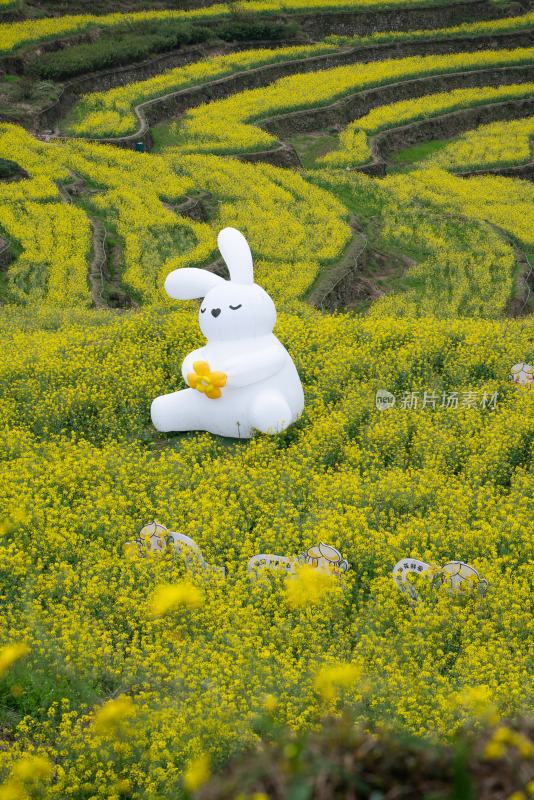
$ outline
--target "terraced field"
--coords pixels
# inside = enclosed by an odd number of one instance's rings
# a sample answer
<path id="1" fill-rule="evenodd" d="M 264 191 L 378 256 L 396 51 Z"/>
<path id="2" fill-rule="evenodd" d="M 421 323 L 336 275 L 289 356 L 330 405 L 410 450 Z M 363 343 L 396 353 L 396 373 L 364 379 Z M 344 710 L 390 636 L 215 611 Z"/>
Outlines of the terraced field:
<path id="1" fill-rule="evenodd" d="M 35 798 L 318 797 L 527 799 L 534 791 L 532 728 L 532 462 L 534 384 L 510 381 L 512 366 L 534 363 L 534 254 L 534 12 L 524 3 L 412 0 L 256 0 L 214 5 L 192 2 L 182 10 L 126 0 L 113 10 L 99 0 L 91 14 L 66 13 L 61 3 L 0 3 L 0 379 L 0 800 Z M 251 246 L 256 280 L 277 303 L 276 334 L 293 358 L 304 385 L 305 409 L 299 420 L 282 434 L 235 441 L 205 433 L 161 434 L 150 423 L 150 405 L 155 396 L 182 388 L 181 361 L 204 341 L 196 319 L 197 301 L 174 302 L 163 289 L 168 272 L 185 265 L 227 276 L 215 239 L 225 225 L 241 229 Z M 338 581 L 322 581 L 307 571 L 252 580 L 246 564 L 257 553 L 296 555 L 321 542 L 335 546 L 351 566 Z M 487 592 L 453 592 L 417 575 L 418 602 L 396 587 L 391 569 L 402 558 L 420 559 L 433 569 L 457 559 L 471 564 L 487 582 Z M 170 552 L 142 559 L 126 545 L 153 519 L 194 539 L 212 571 Z M 339 738 L 323 739 L 327 717 L 346 718 L 362 732 L 361 775 L 332 766 Z M 421 751 L 438 760 L 432 784 L 422 777 Z M 371 753 L 399 746 L 403 768 Z M 309 732 L 319 736 L 318 755 L 306 760 Z M 393 394 L 393 407 L 380 408 L 378 390 Z M 459 748 L 446 770 L 440 748 Z M 406 756 L 409 736 L 417 754 Z"/>

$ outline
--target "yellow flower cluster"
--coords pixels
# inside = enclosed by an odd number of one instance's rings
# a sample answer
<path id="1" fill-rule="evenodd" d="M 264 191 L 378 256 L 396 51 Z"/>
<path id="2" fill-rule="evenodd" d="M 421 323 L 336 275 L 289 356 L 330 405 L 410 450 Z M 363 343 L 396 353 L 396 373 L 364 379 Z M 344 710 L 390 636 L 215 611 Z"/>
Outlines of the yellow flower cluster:
<path id="1" fill-rule="evenodd" d="M 227 381 L 227 376 L 224 372 L 211 371 L 207 362 L 201 361 L 197 361 L 193 363 L 193 372 L 188 374 L 187 379 L 189 386 L 204 394 L 211 399 L 215 399 L 221 396 L 221 388 L 225 386 Z"/>
<path id="2" fill-rule="evenodd" d="M 362 673 L 361 669 L 356 663 L 348 663 L 346 664 L 338 664 L 322 667 L 315 676 L 314 687 L 325 701 L 336 700 L 339 689 L 346 688 L 350 688 L 360 680 Z"/>
<path id="3" fill-rule="evenodd" d="M 427 203 L 449 213 L 461 215 L 473 220 L 485 220 L 502 229 L 515 239 L 527 246 L 534 244 L 534 187 L 526 181 L 517 181 L 498 176 L 478 176 L 465 179 L 459 178 L 439 168 L 417 169 L 408 176 L 389 176 L 380 183 L 396 194 L 402 202 L 418 202 Z"/>
<path id="4" fill-rule="evenodd" d="M 184 772 L 184 782 L 185 788 L 191 792 L 195 791 L 210 778 L 210 762 L 209 757 L 205 754 L 201 754 L 193 759 L 188 764 Z"/>
<path id="5" fill-rule="evenodd" d="M 490 86 L 441 92 L 377 107 L 345 128 L 340 135 L 340 148 L 325 155 L 319 162 L 334 166 L 353 166 L 365 163 L 371 159 L 372 155 L 368 137 L 383 130 L 407 124 L 418 120 L 449 113 L 460 109 L 526 97 L 534 92 L 534 83 L 507 85 L 496 87 Z M 510 154 L 508 159 L 501 157 L 501 161 L 525 160 L 529 153 L 529 137 L 534 131 L 534 119 L 515 122 L 518 129 L 514 137 L 514 123 L 498 123 L 493 139 L 500 142 L 503 155 Z M 496 157 L 491 158 L 489 153 L 481 152 L 475 164 L 488 163 L 495 163 Z M 439 154 L 431 162 L 447 168 L 450 166 L 450 159 Z M 477 141 L 479 148 L 486 135 L 491 136 L 491 126 L 484 126 L 480 131 Z M 457 157 L 456 164 L 460 161 L 461 150 L 457 144 L 453 151 Z M 474 151 L 471 159 L 465 157 L 460 163 L 468 165 L 473 163 Z M 520 157 L 526 148 L 527 156 Z M 522 147 L 518 147 L 520 134 Z M 508 125 L 511 125 L 510 138 Z"/>
<path id="6" fill-rule="evenodd" d="M 210 226 L 179 215 L 169 204 L 193 189 L 210 192 L 218 201 L 217 213 L 211 224 L 217 229 L 231 224 L 245 231 L 257 258 L 257 276 L 274 296 L 296 297 L 309 287 L 321 265 L 337 258 L 350 239 L 346 208 L 327 192 L 311 185 L 297 174 L 264 164 L 244 164 L 211 156 L 183 156 L 170 149 L 163 157 L 77 141 L 43 144 L 16 125 L 0 126 L 0 156 L 8 157 L 29 173 L 31 178 L 0 187 L 0 203 L 4 213 L 3 229 L 23 249 L 20 257 L 9 267 L 8 276 L 13 298 L 16 302 L 40 292 L 52 302 L 90 303 L 87 275 L 91 230 L 87 214 L 105 218 L 106 226 L 117 234 L 123 245 L 124 270 L 121 279 L 135 294 L 148 301 L 164 301 L 163 282 L 173 268 L 203 264 L 215 255 L 215 233 Z M 59 185 L 74 174 L 96 190 L 88 193 L 82 207 L 60 203 Z M 287 263 L 296 265 L 288 275 Z"/>
<path id="7" fill-rule="evenodd" d="M 305 564 L 297 568 L 296 574 L 289 577 L 287 581 L 286 594 L 288 604 L 293 608 L 298 608 L 321 603 L 334 592 L 339 589 L 334 575 L 330 573 L 322 571 L 309 565 Z"/>
<path id="8" fill-rule="evenodd" d="M 191 608 L 196 608 L 200 606 L 202 601 L 202 596 L 198 588 L 188 582 L 183 582 L 175 585 L 162 585 L 157 587 L 151 600 L 150 607 L 150 613 L 155 617 L 162 616 L 170 611 L 180 607 Z"/>
<path id="9" fill-rule="evenodd" d="M 425 165 L 436 166 L 451 171 L 457 171 L 515 165 L 528 161 L 532 158 L 531 140 L 534 135 L 534 117 L 528 117 L 524 119 L 490 123 L 468 132 L 446 146 L 441 151 L 426 159 Z"/>
<path id="10" fill-rule="evenodd" d="M 517 731 L 515 731 L 504 725 L 500 725 L 494 730 L 491 738 L 486 745 L 484 753 L 486 758 L 490 760 L 501 758 L 505 756 L 510 746 L 516 750 L 521 757 L 525 759 L 531 759 L 534 755 L 534 748 L 532 744 L 524 735 Z"/>
<path id="11" fill-rule="evenodd" d="M 349 94 L 370 87 L 432 74 L 449 73 L 531 62 L 534 55 L 534 48 L 518 48 L 511 50 L 492 50 L 441 55 L 416 56 L 365 63 L 355 69 L 353 65 L 333 68 L 315 73 L 311 81 L 309 74 L 298 74 L 280 79 L 266 87 L 244 91 L 227 98 L 190 109 L 179 122 L 171 126 L 181 152 L 197 152 L 201 151 L 222 152 L 247 151 L 269 147 L 276 141 L 273 136 L 252 123 L 261 118 L 294 110 L 323 105 Z"/>
<path id="12" fill-rule="evenodd" d="M 25 655 L 29 653 L 30 649 L 26 644 L 20 643 L 21 644 L 6 645 L 0 649 L 0 677 L 2 677 L 10 668 L 13 664 Z"/>
<path id="13" fill-rule="evenodd" d="M 32 754 L 22 757 L 14 763 L 8 780 L 0 786 L 0 800 L 29 800 L 30 797 L 35 796 L 35 792 L 41 790 L 43 785 L 47 783 L 53 775 L 54 769 L 48 758 L 44 756 Z"/>
<path id="14" fill-rule="evenodd" d="M 127 720 L 131 719 L 135 714 L 136 710 L 131 698 L 125 695 L 121 695 L 116 699 L 109 700 L 96 710 L 93 722 L 93 727 L 96 733 L 102 735 L 106 735 L 110 733 L 116 734 Z"/>

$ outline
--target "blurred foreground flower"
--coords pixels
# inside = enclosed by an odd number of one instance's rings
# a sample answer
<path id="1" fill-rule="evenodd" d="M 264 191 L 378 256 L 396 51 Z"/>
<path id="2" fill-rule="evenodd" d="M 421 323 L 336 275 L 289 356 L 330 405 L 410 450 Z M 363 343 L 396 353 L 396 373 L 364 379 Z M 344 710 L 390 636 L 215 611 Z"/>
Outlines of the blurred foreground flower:
<path id="1" fill-rule="evenodd" d="M 0 649 L 0 678 L 4 675 L 15 662 L 31 651 L 28 645 L 23 643 L 18 644 L 7 645 Z"/>
<path id="2" fill-rule="evenodd" d="M 110 733 L 112 734 L 116 733 L 124 722 L 134 716 L 136 710 L 133 702 L 130 697 L 121 694 L 119 697 L 108 701 L 95 712 L 93 725 L 96 732 L 101 735 Z"/>
<path id="3" fill-rule="evenodd" d="M 277 697 L 273 694 L 266 694 L 263 700 L 263 708 L 268 714 L 272 714 L 278 706 L 278 701 Z"/>
<path id="4" fill-rule="evenodd" d="M 354 685 L 360 678 L 362 674 L 361 667 L 356 664 L 350 663 L 341 664 L 323 667 L 317 672 L 314 683 L 314 687 L 325 701 L 336 699 L 339 688 L 348 688 Z"/>
<path id="5" fill-rule="evenodd" d="M 184 773 L 183 780 L 185 788 L 191 792 L 195 791 L 209 779 L 210 775 L 210 764 L 208 755 L 202 754 L 190 761 Z"/>
<path id="6" fill-rule="evenodd" d="M 47 757 L 38 755 L 29 755 L 23 757 L 14 764 L 9 778 L 4 784 L 0 786 L 0 800 L 28 800 L 30 786 L 44 781 L 48 781 L 53 775 L 54 769 L 53 765 Z"/>
<path id="7" fill-rule="evenodd" d="M 495 725 L 499 719 L 498 709 L 493 701 L 491 691 L 488 686 L 482 685 L 477 686 L 468 687 L 456 693 L 456 698 L 459 708 L 466 710 L 472 718 L 491 725 Z"/>
<path id="8" fill-rule="evenodd" d="M 44 780 L 50 778 L 53 773 L 53 766 L 47 757 L 36 755 L 32 755 L 21 758 L 15 765 L 12 770 L 12 777 L 28 782 L 39 780 Z"/>
<path id="9" fill-rule="evenodd" d="M 514 748 L 520 757 L 524 759 L 530 759 L 534 757 L 534 746 L 528 738 L 521 733 L 512 729 L 505 725 L 500 725 L 493 733 L 492 737 L 487 743 L 484 750 L 484 757 L 489 760 L 496 760 L 505 757 L 510 747 Z"/>
<path id="10" fill-rule="evenodd" d="M 286 595 L 287 603 L 293 608 L 298 608 L 313 604 L 317 604 L 328 595 L 339 589 L 339 585 L 335 575 L 324 572 L 308 565 L 303 565 L 298 567 L 296 573 L 288 578 L 286 586 Z"/>
<path id="11" fill-rule="evenodd" d="M 163 584 L 157 587 L 154 591 L 150 601 L 150 612 L 152 617 L 159 617 L 179 607 L 194 608 L 198 608 L 202 603 L 202 595 L 199 589 L 191 583 L 186 582 L 175 584 Z"/>

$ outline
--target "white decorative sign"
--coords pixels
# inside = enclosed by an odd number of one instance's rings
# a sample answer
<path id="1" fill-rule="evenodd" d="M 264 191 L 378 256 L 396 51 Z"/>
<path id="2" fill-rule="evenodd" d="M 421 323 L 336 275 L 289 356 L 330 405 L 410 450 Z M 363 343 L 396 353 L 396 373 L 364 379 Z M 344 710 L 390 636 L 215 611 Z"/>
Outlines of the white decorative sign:
<path id="1" fill-rule="evenodd" d="M 449 584 L 451 589 L 456 591 L 465 592 L 473 591 L 475 586 L 480 594 L 485 594 L 488 584 L 486 580 L 481 578 L 477 570 L 471 566 L 461 561 L 453 561 L 448 563 L 442 568 L 441 573 L 443 578 L 443 582 Z"/>
<path id="2" fill-rule="evenodd" d="M 417 597 L 417 593 L 413 584 L 409 581 L 407 577 L 409 573 L 416 574 L 421 574 L 431 568 L 428 563 L 415 559 L 402 559 L 397 563 L 393 569 L 393 577 L 398 587 L 404 592 L 409 593 L 411 598 L 415 600 Z"/>
<path id="3" fill-rule="evenodd" d="M 196 564 L 206 571 L 220 571 L 224 576 L 225 572 L 225 567 L 210 566 L 204 559 L 197 543 L 190 537 L 184 534 L 170 531 L 155 520 L 143 527 L 134 541 L 126 542 L 125 547 L 126 553 L 135 553 L 143 559 L 151 553 L 163 553 L 171 546 L 174 552 L 183 556 L 186 566 L 195 568 Z"/>
<path id="4" fill-rule="evenodd" d="M 526 363 L 522 362 L 513 366 L 510 372 L 509 379 L 516 384 L 530 390 L 534 390 L 534 367 Z"/>
<path id="5" fill-rule="evenodd" d="M 261 570 L 266 568 L 281 571 L 285 573 L 294 573 L 296 564 L 298 563 L 298 559 L 291 557 L 275 555 L 276 554 L 259 554 L 251 558 L 248 563 L 247 568 L 248 572 L 255 570 Z"/>
<path id="6" fill-rule="evenodd" d="M 422 574 L 427 572 L 430 578 L 437 581 L 439 585 L 446 585 L 452 592 L 465 593 L 471 592 L 476 588 L 479 594 L 485 594 L 488 584 L 486 580 L 481 578 L 477 570 L 464 562 L 458 561 L 452 561 L 433 571 L 430 565 L 417 559 L 407 558 L 399 560 L 392 571 L 393 577 L 397 585 L 403 592 L 407 592 L 413 601 L 419 599 L 415 588 L 408 578 L 409 573 L 416 574 Z"/>
<path id="7" fill-rule="evenodd" d="M 261 554 L 251 557 L 246 568 L 250 572 L 267 568 L 283 572 L 287 574 L 295 572 L 297 564 L 306 564 L 322 571 L 337 573 L 346 572 L 350 565 L 336 548 L 321 541 L 318 545 L 312 546 L 306 552 L 296 556 L 284 556 L 273 554 Z"/>

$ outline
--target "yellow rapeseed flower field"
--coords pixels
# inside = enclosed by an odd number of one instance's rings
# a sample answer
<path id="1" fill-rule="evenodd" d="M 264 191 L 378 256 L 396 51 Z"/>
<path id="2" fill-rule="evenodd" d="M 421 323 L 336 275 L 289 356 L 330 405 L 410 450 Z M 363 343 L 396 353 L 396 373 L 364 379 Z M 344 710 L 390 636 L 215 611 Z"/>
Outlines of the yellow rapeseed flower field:
<path id="1" fill-rule="evenodd" d="M 319 170 L 291 170 L 223 155 L 270 145 L 274 139 L 254 124 L 270 113 L 320 105 L 367 86 L 440 72 L 529 63 L 534 51 L 525 48 L 392 59 L 298 75 L 189 110 L 175 129 L 176 145 L 152 155 L 74 139 L 42 141 L 17 124 L 0 123 L 0 157 L 24 172 L 0 183 L 0 232 L 11 254 L 0 274 L 0 800 L 87 798 L 149 800 L 192 797 L 231 756 L 259 742 L 262 724 L 297 732 L 318 729 L 327 715 L 349 714 L 366 728 L 446 742 L 462 731 L 495 727 L 483 750 L 487 759 L 532 758 L 532 745 L 509 721 L 531 711 L 532 473 L 534 392 L 509 380 L 513 365 L 534 363 L 532 316 L 508 316 L 521 268 L 517 255 L 532 252 L 534 195 L 531 183 L 491 174 L 464 179 L 451 173 L 462 165 L 497 162 L 497 148 L 481 150 L 479 128 L 409 170 L 376 179 L 327 163 Z M 162 290 L 166 275 L 180 266 L 217 269 L 216 233 L 228 224 L 241 229 L 252 246 L 256 280 L 274 298 L 278 312 L 275 333 L 291 355 L 302 380 L 306 403 L 300 419 L 282 434 L 232 441 L 206 433 L 158 434 L 149 422 L 152 398 L 185 387 L 180 368 L 185 356 L 204 342 L 196 317 L 198 301 L 172 302 Z M 122 132 L 138 99 L 258 62 L 254 49 L 86 98 L 85 133 Z M 459 90 L 377 108 L 355 123 L 361 132 L 484 100 L 524 95 L 525 84 Z M 3 51 L 95 26 L 96 16 L 28 19 L 0 25 Z M 364 311 L 317 309 L 305 299 L 340 264 L 356 288 L 373 286 Z M 103 279 L 112 277 L 133 303 L 129 308 L 96 307 L 89 276 L 98 229 L 107 234 Z M 134 545 L 140 529 L 154 521 L 197 542 L 203 559 L 169 546 L 150 554 Z M 428 580 L 441 566 L 457 559 L 471 564 L 488 584 L 484 591 L 452 591 L 452 582 Z M 233 9 L 220 5 L 194 10 L 98 16 L 103 28 L 133 20 L 226 17 Z M 525 153 L 529 119 L 489 128 L 506 163 Z M 294 561 L 322 542 L 338 550 L 349 567 L 328 572 Z M 395 563 L 410 556 L 431 567 L 412 581 L 419 600 L 400 590 L 391 576 Z M 251 11 L 340 9 L 334 0 L 247 1 Z M 290 555 L 295 571 L 247 570 L 250 559 L 259 554 Z M 193 383 L 207 378 L 213 404 L 224 381 L 217 364 L 195 364 Z M 185 215 L 183 203 L 201 199 L 199 220 Z M 393 6 L 397 0 L 365 0 L 360 8 Z M 385 390 L 394 400 L 386 410 L 376 401 Z M 301 53 L 325 52 L 320 42 Z M 355 251 L 354 231 L 367 249 Z"/>
<path id="2" fill-rule="evenodd" d="M 468 132 L 443 148 L 441 152 L 435 154 L 426 160 L 426 164 L 440 167 L 449 171 L 460 171 L 470 169 L 480 169 L 520 164 L 531 160 L 532 156 L 531 140 L 534 135 L 534 117 L 528 117 L 524 119 L 505 122 L 496 122 L 487 124 Z"/>
<path id="3" fill-rule="evenodd" d="M 356 69 L 353 65 L 337 67 L 315 73 L 313 80 L 303 73 L 282 78 L 265 87 L 240 92 L 227 98 L 193 108 L 173 127 L 181 152 L 195 152 L 204 151 L 226 153 L 264 149 L 276 143 L 275 137 L 253 123 L 263 117 L 275 116 L 290 111 L 329 104 L 344 96 L 367 88 L 433 74 L 448 73 L 527 63 L 531 62 L 534 56 L 534 48 L 518 48 L 507 50 L 485 50 L 473 52 L 460 52 L 444 55 L 414 56 L 363 63 Z"/>
<path id="4" fill-rule="evenodd" d="M 452 90 L 448 92 L 441 92 L 377 107 L 345 128 L 340 135 L 340 149 L 332 151 L 320 159 L 323 163 L 334 166 L 349 166 L 361 164 L 371 160 L 372 154 L 367 137 L 383 130 L 404 125 L 418 120 L 449 113 L 457 110 L 527 97 L 534 92 L 534 83 L 525 83 L 495 87 L 482 87 Z M 525 142 L 523 149 L 528 146 L 528 138 L 532 129 L 523 121 L 519 121 L 522 125 L 521 129 Z M 467 165 L 471 162 L 465 150 L 458 153 L 459 164 Z M 521 158 L 521 151 L 515 147 L 517 141 L 513 140 L 508 143 L 509 150 Z M 436 155 L 437 163 L 447 168 L 449 164 Z M 486 163 L 482 154 L 475 163 Z M 506 163 L 506 158 L 502 156 L 499 163 Z M 474 154 L 470 158 L 477 158 Z"/>
<path id="5" fill-rule="evenodd" d="M 240 0 L 230 7 L 224 3 L 213 4 L 207 7 L 189 10 L 149 11 L 93 15 L 89 14 L 33 19 L 27 19 L 22 22 L 12 22 L 0 24 L 0 52 L 8 53 L 18 48 L 66 36 L 73 35 L 99 28 L 111 29 L 128 24 L 141 26 L 148 22 L 169 20 L 178 21 L 204 21 L 222 19 L 240 11 L 248 13 L 305 12 L 331 12 L 355 9 L 368 10 L 401 7 L 415 7 L 428 4 L 428 0 L 359 0 L 355 3 L 348 0 Z M 436 5 L 444 4 L 442 0 L 431 0 Z"/>

